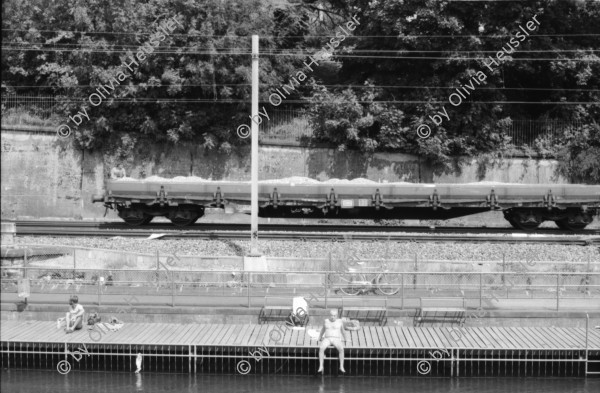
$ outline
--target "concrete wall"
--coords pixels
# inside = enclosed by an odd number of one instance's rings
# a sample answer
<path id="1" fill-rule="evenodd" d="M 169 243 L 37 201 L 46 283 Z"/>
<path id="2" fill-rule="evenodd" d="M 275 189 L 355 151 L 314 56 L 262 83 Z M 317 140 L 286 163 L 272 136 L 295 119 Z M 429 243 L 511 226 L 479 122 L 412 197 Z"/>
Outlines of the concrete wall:
<path id="1" fill-rule="evenodd" d="M 44 134 L 22 131 L 2 131 L 1 180 L 2 192 L 1 219 L 34 218 L 71 218 L 101 219 L 105 209 L 90 202 L 91 195 L 102 192 L 104 178 L 117 162 L 123 162 L 128 176 L 141 178 L 156 175 L 167 177 L 194 175 L 215 180 L 247 180 L 250 176 L 249 146 L 230 152 L 211 151 L 190 144 L 141 146 L 123 161 L 119 160 L 113 152 L 84 152 L 73 147 L 70 139 L 62 139 L 52 134 Z M 379 153 L 369 156 L 357 151 L 338 151 L 334 149 L 261 146 L 260 151 L 260 179 L 271 179 L 294 176 L 301 176 L 324 180 L 335 178 L 351 179 L 361 177 L 377 181 L 394 181 L 459 183 L 481 181 L 495 181 L 533 183 L 566 183 L 565 179 L 555 175 L 556 161 L 546 160 L 509 159 L 483 166 L 474 158 L 454 173 L 436 176 L 433 169 L 415 156 L 403 154 Z"/>

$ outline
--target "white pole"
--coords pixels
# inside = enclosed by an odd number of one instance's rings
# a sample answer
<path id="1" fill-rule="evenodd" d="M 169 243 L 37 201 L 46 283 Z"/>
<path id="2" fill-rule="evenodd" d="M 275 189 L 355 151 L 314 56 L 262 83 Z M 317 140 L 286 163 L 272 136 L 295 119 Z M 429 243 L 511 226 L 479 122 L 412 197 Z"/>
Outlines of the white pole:
<path id="1" fill-rule="evenodd" d="M 259 126 L 255 121 L 251 121 L 251 256 L 259 256 L 257 243 L 258 239 L 258 138 Z M 259 119 L 258 111 L 259 89 L 259 35 L 252 35 L 252 98 L 251 111 L 252 119 Z"/>

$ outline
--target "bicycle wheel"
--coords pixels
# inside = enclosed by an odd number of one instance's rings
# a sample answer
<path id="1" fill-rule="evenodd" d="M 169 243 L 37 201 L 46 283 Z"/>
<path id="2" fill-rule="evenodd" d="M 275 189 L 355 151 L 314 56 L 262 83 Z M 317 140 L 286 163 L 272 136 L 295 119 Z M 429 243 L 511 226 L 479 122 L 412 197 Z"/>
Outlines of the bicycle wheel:
<path id="1" fill-rule="evenodd" d="M 399 292 L 400 288 L 400 275 L 396 274 L 390 274 L 382 273 L 378 276 L 377 283 L 377 290 L 383 295 L 390 296 L 395 294 Z"/>
<path id="2" fill-rule="evenodd" d="M 362 278 L 360 274 L 347 273 L 340 276 L 340 284 L 339 288 L 344 294 L 352 296 L 358 295 L 361 291 L 364 286 L 364 278 Z"/>

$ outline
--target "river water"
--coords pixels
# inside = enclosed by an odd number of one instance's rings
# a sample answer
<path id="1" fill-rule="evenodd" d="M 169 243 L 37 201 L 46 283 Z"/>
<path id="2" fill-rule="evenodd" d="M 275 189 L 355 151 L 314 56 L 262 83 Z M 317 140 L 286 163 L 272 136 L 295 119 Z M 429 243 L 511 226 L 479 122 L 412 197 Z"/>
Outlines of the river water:
<path id="1" fill-rule="evenodd" d="M 600 393 L 600 379 L 498 378 L 466 378 L 396 377 L 392 378 L 334 377 L 213 375 L 159 374 L 110 373 L 98 372 L 72 372 L 63 376 L 55 371 L 25 370 L 2 370 L 1 375 L 1 393 L 36 393 L 41 392 L 64 393 L 85 393 L 100 392 L 119 393 L 142 392 L 176 392 L 181 393 L 214 392 L 241 393 L 251 392 L 270 393 L 294 393 L 307 392 L 326 393 L 408 392 L 427 393 L 431 392 L 448 393 L 495 393 L 499 392 L 516 393 Z"/>

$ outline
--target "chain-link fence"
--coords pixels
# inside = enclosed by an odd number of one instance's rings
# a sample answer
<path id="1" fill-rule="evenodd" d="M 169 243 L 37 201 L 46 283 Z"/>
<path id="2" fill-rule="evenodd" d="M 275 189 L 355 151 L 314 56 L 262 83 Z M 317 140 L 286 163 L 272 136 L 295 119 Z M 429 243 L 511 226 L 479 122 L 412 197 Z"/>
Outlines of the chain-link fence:
<path id="1" fill-rule="evenodd" d="M 58 299 L 74 294 L 85 296 L 88 303 L 101 305 L 104 300 L 112 304 L 122 304 L 128 295 L 151 304 L 165 302 L 165 297 L 170 298 L 169 304 L 191 305 L 201 296 L 249 297 L 262 297 L 270 294 L 291 295 L 324 289 L 333 297 L 340 297 L 375 294 L 400 299 L 404 306 L 404 300 L 439 296 L 475 299 L 482 307 L 487 302 L 503 299 L 556 299 L 557 310 L 561 299 L 600 299 L 600 273 L 527 273 L 454 272 L 450 273 L 413 272 L 402 272 L 369 268 L 358 265 L 342 271 L 314 271 L 252 272 L 239 269 L 223 270 L 172 270 L 162 264 L 154 270 L 109 269 L 66 269 L 35 267 L 1 267 L 2 293 L 18 293 L 22 298 L 42 294 Z"/>

